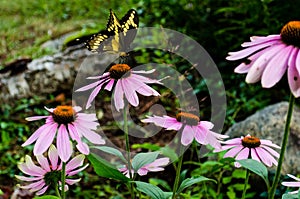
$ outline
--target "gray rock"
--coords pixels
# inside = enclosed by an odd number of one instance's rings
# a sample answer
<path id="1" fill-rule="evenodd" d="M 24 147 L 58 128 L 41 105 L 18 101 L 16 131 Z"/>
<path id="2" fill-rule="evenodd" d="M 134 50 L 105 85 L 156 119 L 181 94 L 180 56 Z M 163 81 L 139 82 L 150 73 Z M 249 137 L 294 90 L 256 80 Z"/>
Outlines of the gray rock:
<path id="1" fill-rule="evenodd" d="M 288 107 L 288 102 L 281 102 L 276 104 L 269 106 L 257 112 L 243 121 L 239 122 L 235 124 L 225 133 L 231 137 L 230 138 L 243 136 L 249 134 L 257 137 L 261 139 L 267 139 L 280 146 L 281 146 L 281 143 L 284 131 L 285 124 Z M 290 134 L 287 149 L 285 154 L 285 158 L 282 169 L 282 174 L 290 173 L 295 175 L 300 173 L 300 163 L 299 159 L 300 155 L 300 110 L 298 107 L 294 106 L 293 114 L 291 123 Z"/>

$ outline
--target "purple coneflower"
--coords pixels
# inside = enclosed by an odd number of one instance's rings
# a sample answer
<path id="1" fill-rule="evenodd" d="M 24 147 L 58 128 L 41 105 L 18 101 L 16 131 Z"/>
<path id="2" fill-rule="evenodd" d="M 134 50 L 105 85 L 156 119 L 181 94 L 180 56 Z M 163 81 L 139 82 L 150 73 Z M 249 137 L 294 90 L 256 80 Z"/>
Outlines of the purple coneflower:
<path id="1" fill-rule="evenodd" d="M 261 80 L 262 87 L 269 88 L 273 86 L 281 79 L 287 69 L 288 80 L 291 91 L 295 97 L 300 97 L 300 25 L 300 21 L 291 21 L 282 28 L 281 33 L 277 35 L 261 36 L 250 37 L 251 41 L 243 43 L 242 46 L 247 48 L 237 52 L 230 52 L 228 57 L 225 59 L 230 60 L 246 59 L 250 62 L 240 64 L 235 70 L 236 73 L 247 73 L 246 80 L 247 83 L 254 83 Z"/>
<path id="2" fill-rule="evenodd" d="M 226 150 L 229 150 L 225 153 L 224 158 L 229 157 L 235 157 L 235 160 L 239 160 L 251 158 L 260 162 L 264 163 L 266 166 L 271 167 L 273 164 L 277 166 L 277 162 L 275 158 L 273 157 L 279 158 L 279 154 L 274 150 L 271 147 L 279 149 L 281 148 L 277 145 L 268 140 L 259 139 L 259 138 L 249 135 L 247 135 L 247 136 L 239 138 L 235 138 L 222 142 L 222 143 L 226 145 L 223 145 L 221 150 L 217 149 L 213 152 L 218 152 Z M 237 162 L 235 162 L 235 166 L 238 167 L 242 166 Z"/>
<path id="3" fill-rule="evenodd" d="M 58 106 L 54 109 L 44 108 L 51 114 L 48 116 L 36 116 L 27 118 L 25 119 L 29 121 L 33 121 L 42 119 L 46 119 L 46 123 L 34 132 L 22 146 L 26 146 L 31 144 L 36 141 L 33 151 L 34 155 L 40 155 L 46 151 L 49 147 L 53 141 L 56 134 L 56 143 L 58 154 L 62 161 L 66 162 L 71 156 L 73 150 L 72 147 L 72 143 L 70 142 L 70 138 L 77 143 L 76 148 L 82 153 L 86 155 L 89 154 L 89 148 L 87 144 L 82 141 L 82 137 L 84 137 L 88 140 L 94 144 L 104 144 L 105 142 L 100 135 L 94 132 L 97 128 L 98 122 L 95 114 L 91 114 L 79 113 L 81 111 L 81 107 L 75 106 L 76 107 L 68 106 Z"/>
<path id="4" fill-rule="evenodd" d="M 17 166 L 21 171 L 30 176 L 22 176 L 16 175 L 16 178 L 22 181 L 31 182 L 28 185 L 20 186 L 23 189 L 27 189 L 32 192 L 36 192 L 36 195 L 41 195 L 45 193 L 49 186 L 53 186 L 55 187 L 62 183 L 60 181 L 61 177 L 62 163 L 59 159 L 57 150 L 54 145 L 51 145 L 48 151 L 48 159 L 42 155 L 37 155 L 36 157 L 38 162 L 40 166 L 35 165 L 33 161 L 29 155 L 26 155 L 25 159 L 25 163 L 21 163 Z M 82 154 L 76 156 L 72 159 L 66 164 L 66 185 L 64 189 L 65 191 L 69 190 L 67 185 L 72 185 L 75 183 L 80 181 L 80 179 L 68 179 L 68 177 L 72 176 L 78 173 L 86 168 L 88 164 L 82 167 L 85 158 L 86 157 Z"/>
<path id="5" fill-rule="evenodd" d="M 160 84 L 162 83 L 158 80 L 151 79 L 138 74 L 147 74 L 152 73 L 156 70 L 144 71 L 135 71 L 130 68 L 127 64 L 115 64 L 110 68 L 108 72 L 106 72 L 102 75 L 94 77 L 89 77 L 86 79 L 100 79 L 95 82 L 76 90 L 77 91 L 85 91 L 94 88 L 86 104 L 86 108 L 90 107 L 92 102 L 103 87 L 107 90 L 111 91 L 115 84 L 114 95 L 114 103 L 117 111 L 124 108 L 124 95 L 129 103 L 133 106 L 138 106 L 139 100 L 137 93 L 146 96 L 159 96 L 159 93 L 146 84 L 149 83 L 155 83 Z"/>
<path id="6" fill-rule="evenodd" d="M 185 112 L 181 112 L 176 115 L 176 118 L 165 116 L 161 117 L 157 116 L 149 117 L 146 119 L 142 120 L 142 122 L 148 122 L 153 123 L 158 126 L 165 128 L 168 130 L 178 130 L 176 131 L 182 130 L 181 143 L 185 146 L 191 144 L 194 138 L 199 143 L 205 145 L 209 144 L 215 148 L 220 148 L 221 146 L 219 139 L 227 138 L 229 136 L 222 135 L 214 132 L 210 130 L 214 126 L 211 122 L 207 121 L 200 121 L 199 117 L 193 114 Z"/>
<path id="7" fill-rule="evenodd" d="M 163 166 L 166 166 L 169 162 L 169 158 L 159 158 L 154 161 L 154 162 L 147 164 L 143 166 L 139 169 L 138 169 L 137 173 L 141 176 L 147 175 L 148 172 L 157 172 L 162 171 L 164 170 Z M 121 172 L 129 178 L 129 171 L 125 164 L 124 167 L 120 168 L 119 171 Z M 134 171 L 135 170 L 131 170 L 133 177 Z"/>
<path id="8" fill-rule="evenodd" d="M 300 185 L 300 178 L 298 178 L 290 174 L 287 174 L 289 177 L 294 179 L 295 180 L 297 181 L 295 182 L 296 181 L 292 182 L 282 182 L 282 185 L 289 187 L 298 187 L 299 189 Z M 289 192 L 289 194 L 296 194 L 298 193 L 298 189 L 297 191 Z"/>

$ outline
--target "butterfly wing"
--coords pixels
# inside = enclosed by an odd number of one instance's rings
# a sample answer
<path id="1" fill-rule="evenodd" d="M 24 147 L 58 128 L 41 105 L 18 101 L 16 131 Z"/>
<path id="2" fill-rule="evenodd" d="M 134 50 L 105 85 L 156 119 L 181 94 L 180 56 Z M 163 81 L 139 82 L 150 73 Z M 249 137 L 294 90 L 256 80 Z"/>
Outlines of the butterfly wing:
<path id="1" fill-rule="evenodd" d="M 112 10 L 110 10 L 110 15 L 107 24 L 106 30 L 93 35 L 93 36 L 84 43 L 87 49 L 93 52 L 101 52 L 105 51 L 118 52 L 123 52 L 128 49 L 134 38 L 136 34 L 136 30 L 138 27 L 138 17 L 137 13 L 134 9 L 130 9 L 127 13 L 119 22 L 119 20 Z"/>
<path id="2" fill-rule="evenodd" d="M 95 34 L 90 38 L 86 41 L 85 40 L 85 45 L 89 51 L 96 52 L 103 52 L 105 50 L 106 46 L 109 46 L 109 33 L 106 31 L 102 31 L 100 32 Z"/>
<path id="3" fill-rule="evenodd" d="M 128 49 L 130 45 L 133 41 L 136 35 L 137 30 L 139 22 L 138 16 L 136 11 L 134 9 L 130 9 L 126 14 L 121 20 L 120 22 L 122 34 L 120 34 L 121 39 L 120 40 L 121 45 L 120 45 L 124 51 Z"/>

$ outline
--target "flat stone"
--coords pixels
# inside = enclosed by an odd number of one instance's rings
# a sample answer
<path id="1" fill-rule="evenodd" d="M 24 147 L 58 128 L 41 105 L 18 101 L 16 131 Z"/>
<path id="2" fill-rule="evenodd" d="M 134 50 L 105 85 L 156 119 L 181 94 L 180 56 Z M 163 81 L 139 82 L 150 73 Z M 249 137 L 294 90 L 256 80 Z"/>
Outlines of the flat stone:
<path id="1" fill-rule="evenodd" d="M 255 136 L 261 139 L 267 139 L 280 146 L 281 144 L 284 132 L 286 117 L 288 109 L 288 102 L 281 102 L 276 104 L 275 104 L 258 111 L 244 120 L 233 125 L 225 134 L 229 135 L 231 138 L 244 136 L 248 134 Z M 290 134 L 286 151 L 283 165 L 282 170 L 283 175 L 290 173 L 295 175 L 300 173 L 300 163 L 299 159 L 300 155 L 300 109 L 296 106 L 294 106 L 290 129 Z M 276 151 L 280 152 L 279 150 Z"/>

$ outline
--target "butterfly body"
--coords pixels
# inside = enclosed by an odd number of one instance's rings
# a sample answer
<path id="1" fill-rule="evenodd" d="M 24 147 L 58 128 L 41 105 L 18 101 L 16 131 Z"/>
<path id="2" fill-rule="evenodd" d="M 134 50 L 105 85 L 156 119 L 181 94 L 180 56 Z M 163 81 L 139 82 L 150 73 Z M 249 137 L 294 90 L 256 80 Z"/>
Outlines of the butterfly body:
<path id="1" fill-rule="evenodd" d="M 138 17 L 137 13 L 134 9 L 130 9 L 127 13 L 120 21 L 111 9 L 110 14 L 107 25 L 106 30 L 100 32 L 95 34 L 89 39 L 85 43 L 85 45 L 90 51 L 99 53 L 104 52 L 119 53 L 120 56 L 126 56 L 130 46 L 135 37 L 138 26 Z"/>

